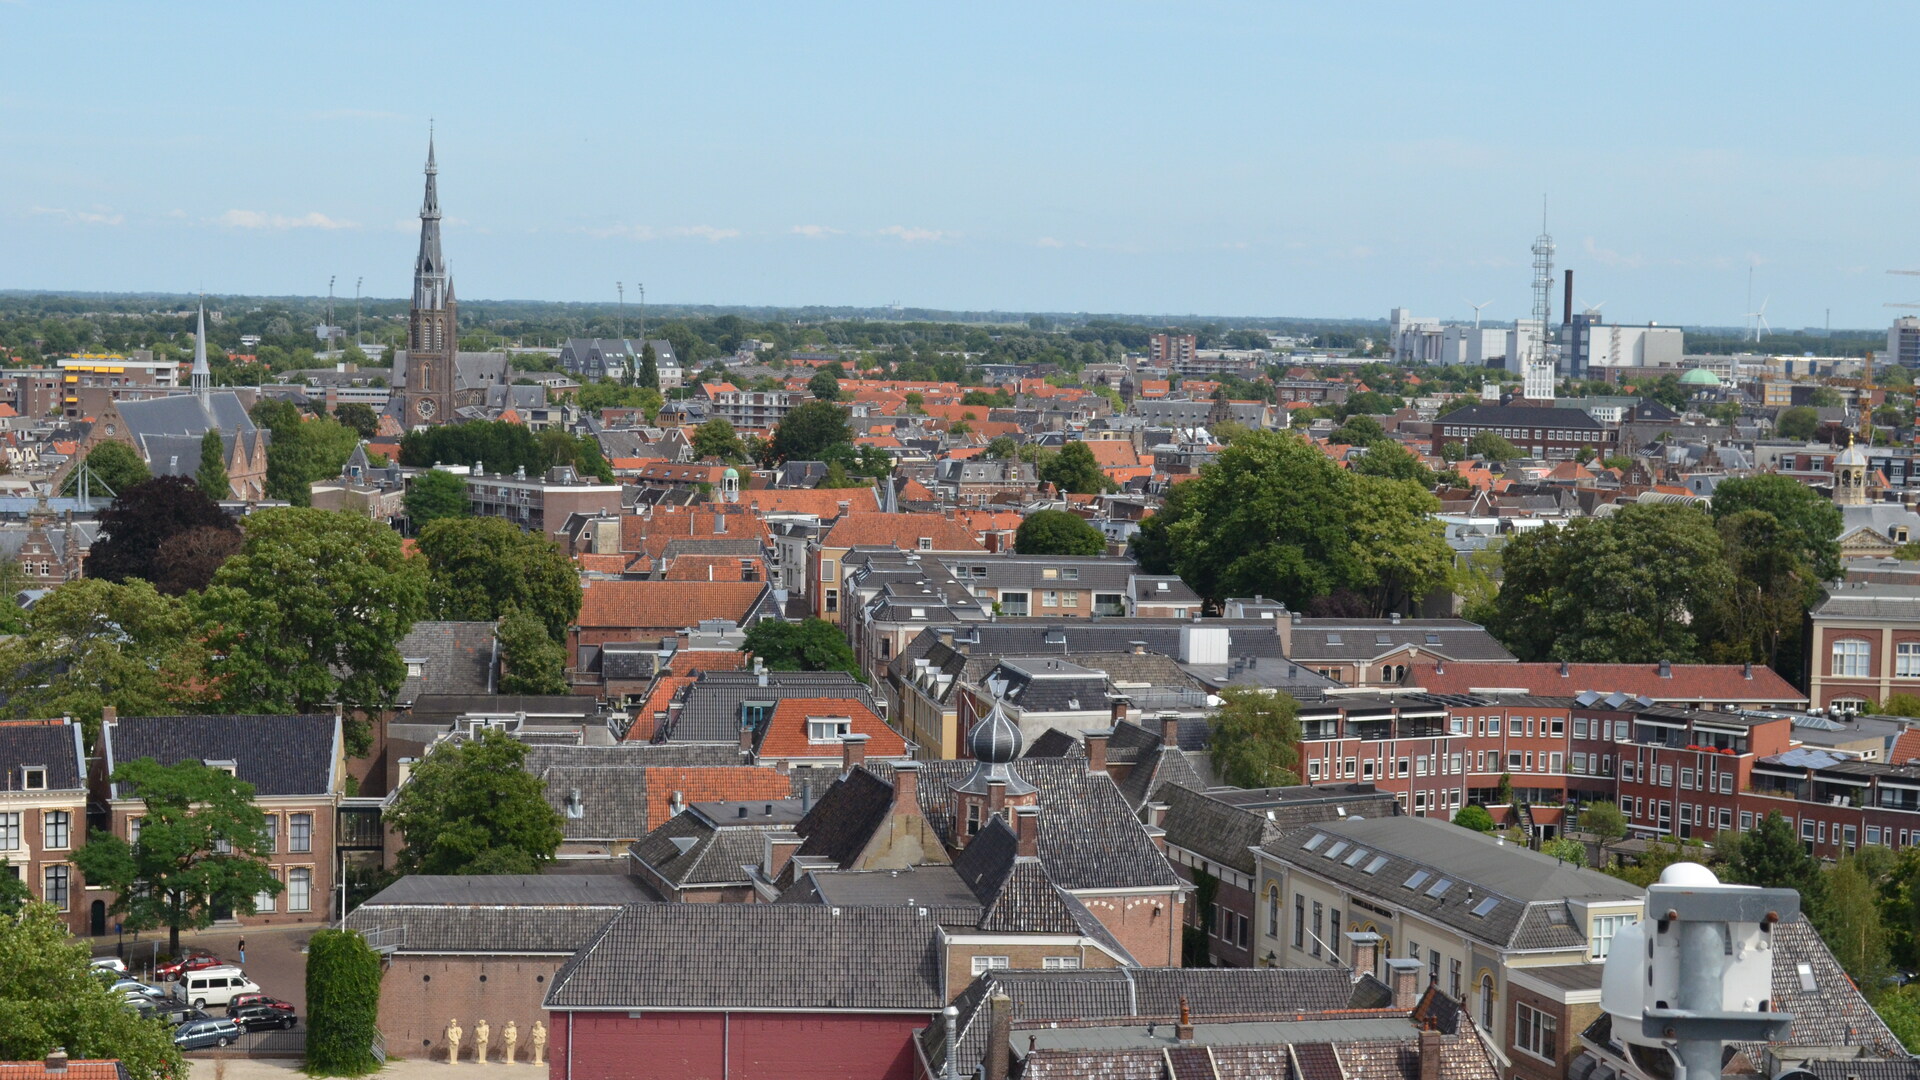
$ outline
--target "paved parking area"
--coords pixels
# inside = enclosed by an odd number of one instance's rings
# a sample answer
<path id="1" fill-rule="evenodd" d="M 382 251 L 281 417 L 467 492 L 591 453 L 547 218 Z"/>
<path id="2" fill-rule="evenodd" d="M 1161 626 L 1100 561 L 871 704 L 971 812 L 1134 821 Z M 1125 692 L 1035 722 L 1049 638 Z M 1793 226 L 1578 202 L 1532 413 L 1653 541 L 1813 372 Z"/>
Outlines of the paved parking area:
<path id="1" fill-rule="evenodd" d="M 300 1022 L 293 1031 L 262 1031 L 245 1034 L 235 1046 L 235 1050 L 261 1049 L 269 1045 L 278 1051 L 298 1054 L 305 1026 L 305 955 L 303 949 L 319 925 L 254 928 L 239 930 L 217 928 L 182 935 L 182 949 L 203 949 L 241 967 L 265 994 L 293 1003 Z M 140 942 L 127 942 L 126 957 L 132 977 L 145 979 L 152 952 L 153 935 L 142 935 Z M 95 939 L 92 949 L 95 956 L 112 956 L 117 951 L 114 940 Z M 246 962 L 241 966 L 237 946 L 242 938 L 246 943 Z M 225 1016 L 223 1007 L 209 1007 L 206 1011 L 215 1016 Z M 157 935 L 164 950 L 165 931 Z M 242 1062 L 227 1061 L 229 1068 Z M 213 1076 L 211 1071 L 195 1075 Z M 190 1052 L 191 1061 L 199 1052 Z"/>

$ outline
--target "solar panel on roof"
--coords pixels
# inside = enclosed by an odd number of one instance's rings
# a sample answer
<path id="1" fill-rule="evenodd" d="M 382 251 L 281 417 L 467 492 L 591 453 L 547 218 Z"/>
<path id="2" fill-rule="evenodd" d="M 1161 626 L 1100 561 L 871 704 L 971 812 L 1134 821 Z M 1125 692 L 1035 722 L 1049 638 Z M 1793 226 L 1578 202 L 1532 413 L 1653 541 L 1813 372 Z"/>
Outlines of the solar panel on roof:
<path id="1" fill-rule="evenodd" d="M 1410 889 L 1417 889 L 1432 876 L 1425 870 L 1416 870 L 1413 875 L 1406 880 L 1404 887 Z"/>

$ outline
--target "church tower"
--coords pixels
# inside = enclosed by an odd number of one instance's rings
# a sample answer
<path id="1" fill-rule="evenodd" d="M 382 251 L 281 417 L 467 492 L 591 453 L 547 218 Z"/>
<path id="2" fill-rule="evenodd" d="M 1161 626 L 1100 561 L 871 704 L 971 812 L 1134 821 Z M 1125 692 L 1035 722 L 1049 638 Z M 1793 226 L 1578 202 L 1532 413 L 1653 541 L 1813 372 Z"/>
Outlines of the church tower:
<path id="1" fill-rule="evenodd" d="M 1868 504 L 1867 480 L 1869 463 L 1864 454 L 1854 445 L 1850 435 L 1848 446 L 1835 460 L 1833 466 L 1833 496 L 1836 503 L 1843 506 L 1859 506 Z"/>
<path id="2" fill-rule="evenodd" d="M 403 425 L 409 427 L 452 422 L 454 371 L 458 346 L 457 309 L 453 285 L 441 247 L 440 222 L 433 141 L 431 136 L 425 170 L 425 195 L 420 213 L 421 235 L 415 271 L 405 363 L 405 393 Z"/>

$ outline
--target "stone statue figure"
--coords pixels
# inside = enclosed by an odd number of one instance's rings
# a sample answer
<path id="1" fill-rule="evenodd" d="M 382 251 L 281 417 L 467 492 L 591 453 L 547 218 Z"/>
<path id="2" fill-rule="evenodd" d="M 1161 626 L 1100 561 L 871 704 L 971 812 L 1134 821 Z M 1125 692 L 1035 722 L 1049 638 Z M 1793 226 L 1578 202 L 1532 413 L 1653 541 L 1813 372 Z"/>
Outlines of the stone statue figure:
<path id="1" fill-rule="evenodd" d="M 448 1047 L 448 1059 L 449 1065 L 458 1061 L 460 1044 L 463 1036 L 463 1032 L 456 1019 L 450 1019 L 444 1034 Z"/>
<path id="2" fill-rule="evenodd" d="M 476 1063 L 485 1064 L 488 1060 L 488 1046 L 490 1034 L 490 1028 L 486 1020 L 482 1018 L 477 1022 L 474 1033 L 475 1037 L 475 1050 L 474 1059 Z"/>
<path id="3" fill-rule="evenodd" d="M 515 1021 L 509 1019 L 503 1031 L 503 1062 L 510 1064 L 515 1063 L 516 1047 L 518 1040 L 517 1026 Z"/>
<path id="4" fill-rule="evenodd" d="M 531 1063 L 536 1066 L 544 1064 L 543 1057 L 549 1035 L 542 1022 L 537 1018 L 532 1027 L 530 1036 L 532 1057 Z"/>

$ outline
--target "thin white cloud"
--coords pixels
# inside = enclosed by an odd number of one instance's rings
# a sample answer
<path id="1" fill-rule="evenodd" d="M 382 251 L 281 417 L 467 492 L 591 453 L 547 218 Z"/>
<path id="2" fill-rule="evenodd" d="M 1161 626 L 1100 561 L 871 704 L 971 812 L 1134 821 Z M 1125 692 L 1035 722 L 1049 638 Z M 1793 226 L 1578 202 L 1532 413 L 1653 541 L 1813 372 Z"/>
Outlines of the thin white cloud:
<path id="1" fill-rule="evenodd" d="M 925 228 L 894 225 L 879 230 L 880 235 L 892 237 L 908 243 L 923 242 L 935 242 L 953 238 L 957 234 Z"/>
<path id="2" fill-rule="evenodd" d="M 740 237 L 742 233 L 737 229 L 705 225 L 685 226 L 657 229 L 651 226 L 622 224 L 574 230 L 599 239 L 618 238 L 642 242 L 668 238 L 693 238 L 716 242 Z"/>
<path id="3" fill-rule="evenodd" d="M 77 210 L 34 206 L 30 212 L 36 215 L 53 217 L 66 223 L 117 226 L 124 223 L 124 215 L 113 212 L 108 208 L 97 206 L 91 210 Z"/>
<path id="4" fill-rule="evenodd" d="M 1062 241 L 1050 236 L 1040 238 L 1035 242 L 1035 246 L 1043 248 L 1061 248 L 1066 246 Z"/>
<path id="5" fill-rule="evenodd" d="M 841 234 L 843 230 L 823 225 L 811 224 L 793 226 L 791 232 L 796 235 L 816 239 Z"/>
<path id="6" fill-rule="evenodd" d="M 706 225 L 697 225 L 669 229 L 667 235 L 698 238 L 713 242 L 736 238 L 742 235 L 740 230 Z"/>
<path id="7" fill-rule="evenodd" d="M 255 230 L 285 230 L 309 228 L 325 230 L 355 229 L 359 227 L 357 223 L 330 217 L 315 210 L 295 217 L 250 210 L 230 209 L 213 221 L 225 227 Z"/>

